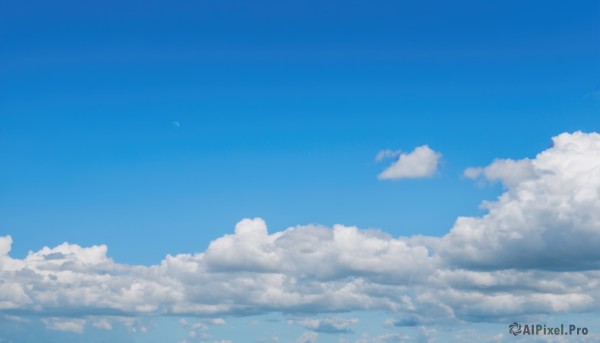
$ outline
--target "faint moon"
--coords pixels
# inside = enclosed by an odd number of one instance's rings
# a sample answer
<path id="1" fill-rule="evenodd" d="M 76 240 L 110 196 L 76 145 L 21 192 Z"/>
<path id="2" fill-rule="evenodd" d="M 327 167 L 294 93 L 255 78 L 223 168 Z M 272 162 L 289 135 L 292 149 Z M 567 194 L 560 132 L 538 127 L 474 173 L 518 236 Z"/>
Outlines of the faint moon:
<path id="1" fill-rule="evenodd" d="M 181 126 L 179 121 L 174 121 L 170 124 L 175 128 L 179 128 Z"/>

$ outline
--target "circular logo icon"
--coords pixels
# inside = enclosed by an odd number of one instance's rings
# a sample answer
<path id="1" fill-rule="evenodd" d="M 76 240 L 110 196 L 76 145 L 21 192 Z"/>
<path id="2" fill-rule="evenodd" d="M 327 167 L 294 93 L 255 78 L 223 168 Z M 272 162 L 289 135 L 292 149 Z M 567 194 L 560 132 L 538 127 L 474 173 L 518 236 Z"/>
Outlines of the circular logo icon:
<path id="1" fill-rule="evenodd" d="M 509 325 L 509 332 L 515 336 L 516 336 L 521 333 L 522 327 L 521 329 L 521 325 L 516 322 L 515 322 Z"/>

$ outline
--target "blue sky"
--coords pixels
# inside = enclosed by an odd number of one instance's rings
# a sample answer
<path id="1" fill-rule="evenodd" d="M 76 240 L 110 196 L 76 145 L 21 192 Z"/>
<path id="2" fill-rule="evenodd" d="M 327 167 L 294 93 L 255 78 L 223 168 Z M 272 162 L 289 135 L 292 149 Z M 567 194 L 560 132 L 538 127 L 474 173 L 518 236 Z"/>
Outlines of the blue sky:
<path id="1" fill-rule="evenodd" d="M 487 212 L 478 205 L 505 192 L 508 184 L 477 182 L 463 176 L 464 168 L 489 166 L 495 158 L 530 159 L 552 146 L 552 138 L 564 132 L 600 132 L 600 6 L 597 1 L 566 2 L 518 1 L 321 2 L 317 1 L 204 1 L 200 2 L 118 1 L 93 4 L 76 2 L 7 2 L 1 5 L 0 19 L 0 236 L 12 236 L 11 258 L 23 259 L 29 252 L 67 242 L 85 247 L 106 244 L 110 258 L 121 264 L 150 266 L 158 264 L 168 255 L 205 252 L 211 241 L 230 233 L 242 218 L 264 218 L 271 234 L 296 225 L 320 224 L 331 228 L 334 224 L 380 229 L 393 237 L 444 236 L 452 229 L 458 216 L 480 217 Z M 381 180 L 376 177 L 395 160 L 375 161 L 376 154 L 386 148 L 407 153 L 424 144 L 442 155 L 433 175 L 418 179 Z M 272 307 L 285 331 L 295 312 Z M 354 333 L 379 334 L 386 330 L 379 322 Z M 372 322 L 370 312 L 357 312 L 362 326 Z M 153 330 L 183 330 L 179 324 L 166 324 Z M 319 341 L 337 341 L 338 336 L 319 333 Z M 221 315 L 229 324 L 253 319 L 229 319 L 230 312 Z M 232 339 L 230 327 L 215 339 Z M 253 332 L 272 330 L 266 323 Z M 393 317 L 383 310 L 378 318 Z M 123 328 L 123 337 L 132 335 Z"/>

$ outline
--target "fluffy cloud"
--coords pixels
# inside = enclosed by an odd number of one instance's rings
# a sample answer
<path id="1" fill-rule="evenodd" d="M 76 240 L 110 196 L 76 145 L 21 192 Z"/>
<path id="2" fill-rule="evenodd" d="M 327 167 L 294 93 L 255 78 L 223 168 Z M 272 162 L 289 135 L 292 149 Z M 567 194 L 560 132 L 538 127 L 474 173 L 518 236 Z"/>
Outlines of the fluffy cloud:
<path id="1" fill-rule="evenodd" d="M 426 145 L 424 145 L 414 149 L 412 152 L 404 154 L 395 151 L 387 150 L 381 151 L 375 159 L 379 161 L 385 158 L 399 155 L 396 161 L 378 175 L 378 179 L 397 179 L 430 177 L 436 172 L 441 154 L 433 150 Z"/>
<path id="2" fill-rule="evenodd" d="M 493 181 L 501 181 L 508 189 L 495 201 L 482 204 L 490 211 L 482 218 L 460 217 L 449 234 L 444 239 L 441 255 L 446 259 L 469 268 L 506 268 L 564 270 L 576 270 L 597 269 L 600 265 L 600 181 L 600 135 L 577 132 L 573 134 L 561 134 L 553 139 L 553 147 L 539 154 L 532 160 L 496 160 L 490 166 L 478 169 L 483 177 Z M 464 172 L 472 177 L 476 174 L 472 168 Z"/>
<path id="3" fill-rule="evenodd" d="M 144 314 L 205 316 L 258 314 L 279 311 L 285 313 L 327 313 L 360 310 L 385 310 L 396 314 L 389 326 L 407 326 L 461 321 L 500 320 L 531 314 L 569 313 L 600 310 L 600 252 L 597 248 L 600 243 L 600 135 L 578 133 L 555 136 L 553 146 L 530 160 L 496 160 L 490 166 L 477 169 L 478 176 L 503 182 L 507 189 L 496 201 L 483 203 L 489 212 L 481 217 L 460 217 L 447 235 L 440 237 L 392 237 L 384 232 L 340 225 L 329 227 L 314 225 L 293 227 L 270 234 L 263 219 L 244 219 L 237 224 L 233 233 L 214 240 L 205 251 L 194 254 L 169 255 L 156 266 L 121 265 L 108 257 L 106 245 L 84 247 L 65 243 L 53 248 L 44 248 L 19 260 L 10 256 L 11 236 L 0 237 L 0 313 L 13 316 L 40 315 L 49 329 L 81 332 L 87 325 L 109 330 L 113 323 L 120 322 L 141 330 L 146 327 L 135 323 L 136 317 Z M 305 341 L 316 338 L 315 331 L 348 330 L 353 323 L 335 318 L 291 320 L 293 324 L 309 329 Z M 218 325 L 216 319 L 181 324 L 195 335 L 208 325 Z"/>
<path id="4" fill-rule="evenodd" d="M 30 253 L 25 259 L 13 259 L 7 254 L 10 246 L 3 250 L 7 253 L 0 256 L 1 274 L 0 303 L 4 311 L 54 314 L 63 313 L 86 315 L 100 312 L 112 316 L 123 316 L 145 314 L 187 314 L 198 315 L 260 313 L 277 310 L 291 312 L 322 311 L 326 312 L 359 309 L 393 309 L 399 306 L 409 306 L 410 298 L 400 295 L 408 291 L 413 280 L 421 280 L 434 271 L 434 257 L 429 256 L 428 249 L 407 239 L 396 239 L 378 231 L 366 231 L 339 225 L 329 228 L 318 226 L 302 226 L 290 228 L 282 232 L 268 234 L 264 220 L 258 219 L 243 219 L 236 227 L 235 233 L 214 240 L 204 253 L 168 256 L 158 265 L 146 267 L 118 264 L 106 256 L 107 246 L 81 247 L 71 243 Z M 8 236 L 4 241 L 11 242 Z"/>

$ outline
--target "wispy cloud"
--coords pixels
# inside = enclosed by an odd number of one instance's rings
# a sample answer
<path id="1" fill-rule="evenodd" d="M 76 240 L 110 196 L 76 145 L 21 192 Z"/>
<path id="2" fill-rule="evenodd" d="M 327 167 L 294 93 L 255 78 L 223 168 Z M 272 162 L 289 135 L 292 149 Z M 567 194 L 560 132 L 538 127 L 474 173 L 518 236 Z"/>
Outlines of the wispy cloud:
<path id="1" fill-rule="evenodd" d="M 42 319 L 42 320 L 46 327 L 52 330 L 70 332 L 81 333 L 83 332 L 86 321 L 82 319 L 57 318 L 56 318 L 51 317 Z"/>
<path id="2" fill-rule="evenodd" d="M 221 326 L 226 324 L 225 320 L 221 318 L 209 318 L 205 319 L 201 319 L 191 323 L 184 319 L 179 320 L 179 325 L 183 328 L 188 331 L 188 338 L 192 339 L 199 338 L 203 339 L 208 337 L 206 330 L 211 326 L 217 325 Z"/>
<path id="3" fill-rule="evenodd" d="M 526 158 L 521 160 L 503 159 L 498 159 L 486 167 L 469 167 L 464 170 L 463 175 L 468 178 L 476 180 L 482 177 L 490 181 L 501 181 L 506 187 L 515 186 L 527 179 L 535 177 L 535 168 L 531 160 Z"/>
<path id="4" fill-rule="evenodd" d="M 336 317 L 329 317 L 325 318 L 308 318 L 294 319 L 288 320 L 288 324 L 292 324 L 300 326 L 315 332 L 328 333 L 347 333 L 351 332 L 351 326 L 358 323 L 358 319 L 354 318 Z"/>
<path id="5" fill-rule="evenodd" d="M 396 157 L 401 155 L 402 151 L 400 150 L 395 150 L 385 149 L 387 150 L 382 150 L 376 155 L 375 160 L 376 162 L 380 162 L 386 159 L 391 158 L 396 158 Z"/>
<path id="6" fill-rule="evenodd" d="M 393 163 L 382 172 L 379 174 L 378 179 L 390 179 L 423 178 L 432 176 L 437 171 L 439 159 L 441 158 L 441 154 L 433 150 L 426 145 L 424 145 L 414 149 L 411 153 L 401 153 L 400 151 L 384 150 L 378 153 L 375 160 L 380 161 L 386 158 L 399 156 Z"/>
<path id="7" fill-rule="evenodd" d="M 318 334 L 314 332 L 310 331 L 306 331 L 308 332 L 304 332 L 296 341 L 296 343 L 315 343 L 317 342 Z"/>

